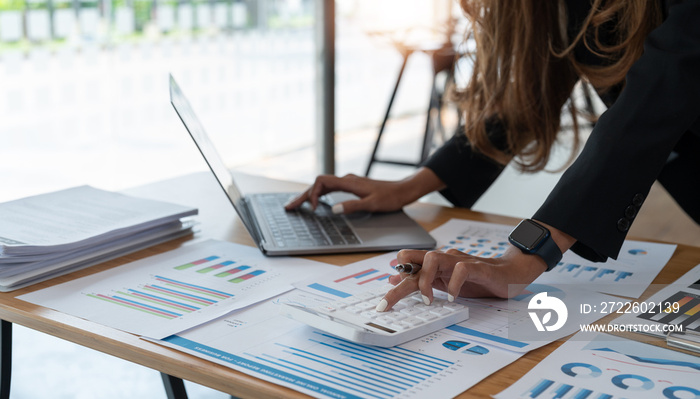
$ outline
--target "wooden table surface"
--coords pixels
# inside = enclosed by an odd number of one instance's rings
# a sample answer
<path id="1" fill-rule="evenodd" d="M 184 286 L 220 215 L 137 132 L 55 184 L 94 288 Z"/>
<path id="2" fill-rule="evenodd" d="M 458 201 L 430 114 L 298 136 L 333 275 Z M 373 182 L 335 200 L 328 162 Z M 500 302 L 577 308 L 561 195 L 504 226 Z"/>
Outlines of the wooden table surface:
<path id="1" fill-rule="evenodd" d="M 303 398 L 307 396 L 287 388 L 263 381 L 214 363 L 143 340 L 134 335 L 20 300 L 17 296 L 119 266 L 129 262 L 176 248 L 193 239 L 187 237 L 166 243 L 108 262 L 9 293 L 0 293 L 0 319 L 15 323 L 187 380 L 242 398 Z M 202 172 L 130 189 L 126 193 L 143 197 L 174 202 L 199 208 L 200 231 L 196 236 L 230 241 L 253 246 L 252 241 L 223 192 L 210 173 Z M 555 342 L 526 354 L 518 360 L 487 378 L 459 396 L 459 398 L 488 397 L 501 391 L 517 380 L 562 343 Z M 518 221 L 512 218 L 426 204 L 418 203 L 406 207 L 406 212 L 429 231 L 453 218 L 515 225 Z M 700 262 L 700 248 L 680 245 L 671 260 L 653 282 L 653 284 L 669 284 Z M 236 178 L 244 192 L 258 192 L 299 191 L 305 187 L 299 184 L 243 175 Z M 377 253 L 308 256 L 309 259 L 340 266 L 371 257 Z M 650 288 L 641 298 L 646 298 L 652 294 Z"/>

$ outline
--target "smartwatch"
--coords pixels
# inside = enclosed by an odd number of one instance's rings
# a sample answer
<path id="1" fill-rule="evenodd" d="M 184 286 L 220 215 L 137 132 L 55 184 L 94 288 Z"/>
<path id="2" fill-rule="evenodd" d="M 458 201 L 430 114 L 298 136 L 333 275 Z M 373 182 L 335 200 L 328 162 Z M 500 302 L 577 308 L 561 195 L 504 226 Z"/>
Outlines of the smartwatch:
<path id="1" fill-rule="evenodd" d="M 511 232 L 508 239 L 511 244 L 518 248 L 524 253 L 540 256 L 545 262 L 547 266 L 546 272 L 551 270 L 562 260 L 562 253 L 557 245 L 551 237 L 550 231 L 545 227 L 530 219 L 525 219 L 518 224 Z"/>

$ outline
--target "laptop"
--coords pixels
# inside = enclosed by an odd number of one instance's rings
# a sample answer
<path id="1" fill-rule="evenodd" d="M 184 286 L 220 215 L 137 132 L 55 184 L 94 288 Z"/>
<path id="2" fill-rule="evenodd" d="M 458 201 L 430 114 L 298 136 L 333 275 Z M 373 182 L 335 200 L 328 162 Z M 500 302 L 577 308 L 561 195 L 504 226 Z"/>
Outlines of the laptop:
<path id="1" fill-rule="evenodd" d="M 334 215 L 331 210 L 333 204 L 347 200 L 350 193 L 334 193 L 325 195 L 315 211 L 307 204 L 295 211 L 284 211 L 284 204 L 300 193 L 264 193 L 244 195 L 235 183 L 231 173 L 222 160 L 182 91 L 171 74 L 169 78 L 170 100 L 175 110 L 251 236 L 262 252 L 268 256 L 321 254 L 378 251 L 389 251 L 401 249 L 430 249 L 435 247 L 436 241 L 420 226 L 402 211 L 383 213 L 360 212 L 348 215 Z"/>

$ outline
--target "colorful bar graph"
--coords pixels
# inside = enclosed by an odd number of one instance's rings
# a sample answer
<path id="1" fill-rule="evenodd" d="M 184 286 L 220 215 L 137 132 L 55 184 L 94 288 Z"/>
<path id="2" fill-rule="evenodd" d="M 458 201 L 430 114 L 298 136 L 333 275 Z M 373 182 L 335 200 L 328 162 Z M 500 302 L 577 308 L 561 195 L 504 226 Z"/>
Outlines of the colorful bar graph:
<path id="1" fill-rule="evenodd" d="M 256 270 L 236 278 L 229 280 L 230 282 L 235 283 L 240 283 L 248 280 L 265 273 L 265 271 L 263 270 Z"/>
<path id="2" fill-rule="evenodd" d="M 162 295 L 180 300 L 184 300 L 202 306 L 208 306 L 213 304 L 217 302 L 217 301 L 211 299 L 190 294 L 189 293 L 155 285 L 145 285 L 142 289 L 147 292 L 159 295 Z"/>
<path id="3" fill-rule="evenodd" d="M 672 306 L 668 306 L 662 309 L 655 310 L 654 312 L 643 313 L 637 317 L 657 322 L 662 324 L 683 325 L 686 330 L 690 330 L 700 332 L 700 297 L 697 295 L 680 291 L 660 303 L 665 304 L 677 304 L 678 311 L 674 312 Z"/>
<path id="4" fill-rule="evenodd" d="M 215 260 L 219 258 L 218 256 L 212 256 L 205 258 L 191 262 L 175 267 L 176 270 L 185 270 L 198 265 Z"/>
<path id="5" fill-rule="evenodd" d="M 198 270 L 197 272 L 200 273 L 205 274 L 215 270 L 217 270 L 226 266 L 228 266 L 235 263 L 234 261 L 225 261 L 218 264 Z"/>
<path id="6" fill-rule="evenodd" d="M 181 314 L 164 309 L 142 303 L 117 296 L 109 296 L 101 294 L 88 294 L 87 296 L 109 302 L 135 310 L 150 314 L 156 316 L 168 319 L 173 319 L 182 316 Z"/>
<path id="7" fill-rule="evenodd" d="M 205 295 L 219 299 L 225 299 L 235 296 L 232 294 L 202 286 L 186 283 L 179 281 L 167 278 L 160 276 L 156 276 L 156 280 L 162 282 L 166 285 L 175 287 L 192 292 L 199 294 Z"/>
<path id="8" fill-rule="evenodd" d="M 386 274 L 379 275 L 363 281 L 359 282 L 358 285 L 362 285 L 373 281 L 381 280 L 385 280 L 389 278 L 390 274 L 391 273 L 384 273 Z"/>
<path id="9" fill-rule="evenodd" d="M 341 279 L 334 280 L 335 283 L 339 283 L 346 280 L 353 278 L 354 278 L 358 279 L 377 272 L 379 271 L 375 269 L 368 269 L 351 275 L 340 278 Z"/>
<path id="10" fill-rule="evenodd" d="M 239 272 L 246 270 L 250 268 L 250 266 L 243 265 L 238 267 L 224 271 L 215 275 L 215 277 L 228 277 Z"/>
<path id="11" fill-rule="evenodd" d="M 187 312 L 192 312 L 200 309 L 200 307 L 181 302 L 176 301 L 166 298 L 159 296 L 136 290 L 130 289 L 125 292 L 118 292 L 119 294 L 130 297 L 136 299 L 163 306 L 180 311 Z"/>

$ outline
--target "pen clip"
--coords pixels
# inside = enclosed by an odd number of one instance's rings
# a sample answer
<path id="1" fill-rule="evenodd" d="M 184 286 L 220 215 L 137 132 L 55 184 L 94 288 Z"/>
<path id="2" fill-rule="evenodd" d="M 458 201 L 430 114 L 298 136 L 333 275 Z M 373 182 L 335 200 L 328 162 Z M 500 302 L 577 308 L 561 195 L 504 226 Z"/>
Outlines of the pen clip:
<path id="1" fill-rule="evenodd" d="M 692 331 L 677 332 L 675 331 L 669 330 L 666 335 L 666 342 L 668 346 L 673 347 L 679 348 L 691 351 L 700 353 L 700 333 Z"/>

